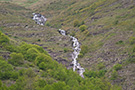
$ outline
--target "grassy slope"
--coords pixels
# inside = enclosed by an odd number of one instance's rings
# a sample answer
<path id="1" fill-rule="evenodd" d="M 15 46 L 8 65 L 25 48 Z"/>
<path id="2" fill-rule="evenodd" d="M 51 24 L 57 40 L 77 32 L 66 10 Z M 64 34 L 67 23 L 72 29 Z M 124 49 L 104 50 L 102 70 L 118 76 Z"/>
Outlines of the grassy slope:
<path id="1" fill-rule="evenodd" d="M 132 53 L 133 45 L 132 47 L 129 43 L 129 38 L 134 36 L 134 32 L 135 28 L 134 26 L 135 20 L 134 21 L 135 14 L 133 13 L 135 9 L 134 4 L 135 6 L 135 2 L 132 0 L 128 1 L 126 0 L 120 1 L 122 0 L 96 0 L 98 1 L 92 0 L 73 0 L 69 1 L 63 0 L 65 1 L 57 1 L 52 3 L 45 6 L 41 6 L 37 11 L 42 13 L 45 14 L 53 27 L 60 28 L 67 30 L 67 32 L 71 33 L 75 30 L 75 36 L 78 38 L 82 45 L 84 45 L 88 46 L 88 53 L 86 53 L 84 57 L 78 59 L 81 64 L 85 67 L 96 70 L 98 65 L 98 64 L 103 63 L 105 63 L 104 64 L 108 70 L 118 63 L 122 63 L 129 58 L 129 57 Z M 119 71 L 119 75 L 122 76 L 115 80 L 113 81 L 116 83 L 120 83 L 120 81 L 123 85 L 123 89 L 128 90 L 126 89 L 131 89 L 135 88 L 134 85 L 134 76 L 133 68 L 128 65 L 123 64 L 123 69 Z M 74 28 L 73 25 L 74 20 L 85 21 L 85 25 L 89 26 L 88 27 L 87 31 L 83 32 L 79 32 L 79 28 Z M 126 73 L 130 71 L 128 70 L 133 70 L 129 72 L 131 73 Z M 125 68 L 128 67 L 127 69 Z"/>
<path id="2" fill-rule="evenodd" d="M 104 63 L 104 64 L 109 71 L 110 68 L 110 73 L 106 76 L 110 77 L 111 69 L 114 65 L 118 63 L 122 63 L 129 58 L 129 54 L 133 53 L 132 52 L 132 47 L 134 47 L 129 44 L 129 38 L 133 36 L 134 36 L 134 18 L 135 14 L 133 13 L 135 9 L 134 4 L 135 2 L 130 0 L 131 1 L 122 0 L 124 1 L 118 0 L 96 0 L 98 1 L 92 0 L 72 0 L 70 1 L 66 0 L 62 1 L 58 0 L 54 0 L 55 2 L 49 0 L 51 3 L 46 2 L 37 7 L 34 7 L 41 3 L 39 2 L 32 5 L 28 6 L 24 3 L 24 0 L 22 0 L 21 5 L 29 7 L 33 9 L 33 7 L 35 12 L 39 12 L 45 15 L 48 19 L 52 27 L 58 28 L 62 28 L 66 30 L 70 33 L 74 31 L 76 32 L 75 35 L 78 38 L 82 45 L 85 45 L 89 47 L 88 51 L 83 58 L 79 58 L 78 61 L 85 67 L 89 69 L 92 69 L 97 70 L 97 66 L 96 68 L 95 65 L 98 66 L 99 63 Z M 69 57 L 72 50 L 71 49 L 70 45 L 66 43 L 70 43 L 69 42 L 67 38 L 61 36 L 57 33 L 56 29 L 51 29 L 47 27 L 41 27 L 37 25 L 35 25 L 33 21 L 29 18 L 31 13 L 30 11 L 24 10 L 29 13 L 22 13 L 27 16 L 25 17 L 19 17 L 20 14 L 18 10 L 18 17 L 11 15 L 12 13 L 4 15 L 0 15 L 4 18 L 2 20 L 6 17 L 5 21 L 1 22 L 2 25 L 7 27 L 3 27 L 3 31 L 13 38 L 13 40 L 17 40 L 17 41 L 21 40 L 26 41 L 30 43 L 34 43 L 48 47 L 48 51 L 54 53 L 49 53 L 53 56 L 59 56 L 63 58 L 65 58 Z M 126 90 L 131 88 L 131 89 L 135 88 L 133 84 L 134 84 L 134 75 L 133 77 L 134 73 L 131 66 L 130 68 L 131 63 L 127 65 L 123 64 L 123 69 L 119 70 L 118 72 L 120 77 L 118 79 L 114 80 L 115 83 L 119 83 L 119 82 L 123 84 L 123 89 Z M 80 33 L 79 28 L 74 28 L 73 25 L 73 21 L 77 19 L 80 21 L 85 21 L 85 25 L 89 26 L 88 27 L 87 32 L 81 32 Z M 69 52 L 63 55 L 64 49 L 62 48 L 68 48 Z M 21 23 L 21 26 L 19 26 L 11 25 L 14 23 Z M 40 43 L 36 40 L 41 39 Z M 27 24 L 28 28 L 24 28 Z M 131 73 L 127 73 L 130 69 Z M 12 12 L 12 9 L 8 11 Z M 70 58 L 66 59 L 70 61 Z M 122 41 L 122 43 L 118 42 Z M 131 65 L 134 66 L 134 64 Z M 10 27 L 10 32 L 9 30 Z M 62 40 L 60 39 L 63 38 Z"/>

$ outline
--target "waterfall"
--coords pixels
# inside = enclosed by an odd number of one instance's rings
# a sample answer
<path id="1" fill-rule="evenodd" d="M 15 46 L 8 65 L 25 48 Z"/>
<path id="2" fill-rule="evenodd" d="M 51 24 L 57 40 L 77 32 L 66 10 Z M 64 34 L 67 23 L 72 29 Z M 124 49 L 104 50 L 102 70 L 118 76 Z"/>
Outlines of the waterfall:
<path id="1" fill-rule="evenodd" d="M 67 35 L 66 31 L 64 30 L 58 29 L 60 30 L 58 30 L 60 34 L 64 36 L 69 36 L 72 40 L 73 44 L 72 47 L 73 45 L 73 50 L 74 50 L 72 54 L 72 59 L 74 60 L 70 63 L 73 65 L 73 71 L 76 71 L 77 69 L 77 71 L 82 78 L 84 78 L 83 74 L 85 71 L 85 69 L 81 67 L 81 65 L 77 62 L 76 58 L 77 60 L 79 53 L 80 55 L 81 48 L 80 47 L 80 43 L 79 43 L 77 38 L 73 37 L 74 36 Z M 42 15 L 37 13 L 33 13 L 33 21 L 34 19 L 36 23 L 40 25 L 44 25 L 47 19 Z"/>
<path id="2" fill-rule="evenodd" d="M 61 35 L 68 36 L 72 39 L 73 45 L 72 45 L 74 52 L 73 50 L 72 57 L 73 61 L 71 63 L 73 66 L 73 71 L 76 71 L 77 69 L 77 71 L 82 78 L 84 78 L 83 72 L 84 74 L 85 70 L 85 69 L 81 67 L 81 65 L 77 62 L 76 58 L 77 59 L 79 54 L 80 54 L 81 49 L 80 46 L 80 42 L 79 44 L 78 39 L 72 36 L 66 34 L 66 31 L 64 30 L 58 29 L 60 30 L 58 30 Z"/>
<path id="3" fill-rule="evenodd" d="M 42 15 L 38 13 L 33 13 L 33 21 L 34 19 L 36 23 L 43 26 L 45 23 L 47 19 Z"/>

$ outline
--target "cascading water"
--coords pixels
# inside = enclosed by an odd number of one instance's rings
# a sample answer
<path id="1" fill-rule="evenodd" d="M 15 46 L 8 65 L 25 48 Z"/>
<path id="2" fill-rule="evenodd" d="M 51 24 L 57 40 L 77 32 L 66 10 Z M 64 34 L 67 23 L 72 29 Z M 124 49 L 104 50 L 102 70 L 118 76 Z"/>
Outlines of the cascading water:
<path id="1" fill-rule="evenodd" d="M 34 19 L 36 23 L 43 26 L 45 23 L 47 19 L 42 15 L 38 13 L 33 13 L 33 21 Z"/>
<path id="2" fill-rule="evenodd" d="M 79 44 L 78 39 L 72 36 L 66 34 L 66 31 L 64 30 L 59 29 L 59 32 L 61 35 L 68 36 L 72 39 L 73 45 L 73 50 L 74 50 L 72 54 L 72 58 L 73 60 L 71 64 L 73 65 L 73 71 L 79 70 L 77 71 L 82 78 L 84 78 L 83 74 L 85 71 L 85 69 L 81 67 L 79 63 L 78 63 L 76 59 L 77 59 L 79 54 L 80 54 L 81 49 L 80 46 L 80 42 Z M 33 21 L 34 19 L 36 23 L 40 25 L 44 25 L 47 19 L 42 15 L 37 13 L 33 13 Z"/>
<path id="3" fill-rule="evenodd" d="M 77 71 L 82 78 L 84 78 L 83 74 L 85 71 L 85 69 L 81 67 L 79 63 L 78 63 L 76 59 L 77 59 L 79 54 L 80 54 L 81 48 L 80 49 L 80 44 L 77 39 L 78 38 L 76 38 L 72 36 L 68 35 L 71 39 L 72 39 L 73 45 L 73 50 L 74 50 L 72 54 L 72 59 L 73 59 L 72 63 L 73 67 L 73 71 L 77 70 L 75 69 L 79 70 Z M 66 31 L 59 29 L 60 34 L 64 35 L 65 37 L 67 35 L 66 32 Z"/>

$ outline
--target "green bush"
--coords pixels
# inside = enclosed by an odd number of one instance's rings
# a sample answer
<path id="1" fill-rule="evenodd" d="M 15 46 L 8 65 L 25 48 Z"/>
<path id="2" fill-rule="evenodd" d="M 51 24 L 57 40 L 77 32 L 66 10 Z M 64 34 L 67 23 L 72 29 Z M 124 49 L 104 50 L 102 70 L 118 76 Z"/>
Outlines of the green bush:
<path id="1" fill-rule="evenodd" d="M 22 54 L 20 53 L 14 53 L 10 54 L 11 59 L 7 60 L 10 61 L 8 62 L 16 66 L 20 65 L 24 63 L 24 59 Z"/>
<path id="2" fill-rule="evenodd" d="M 94 77 L 94 78 L 98 77 L 99 78 L 104 76 L 106 72 L 106 70 L 93 71 L 91 70 L 92 71 L 87 71 L 83 74 L 89 78 Z"/>
<path id="3" fill-rule="evenodd" d="M 81 32 L 85 31 L 87 28 L 87 26 L 85 25 L 81 25 L 79 28 Z"/>
<path id="4" fill-rule="evenodd" d="M 26 60 L 30 61 L 34 61 L 38 55 L 39 53 L 37 49 L 35 48 L 31 48 L 29 49 L 28 49 L 25 55 L 26 59 Z"/>
<path id="5" fill-rule="evenodd" d="M 13 66 L 12 65 L 7 63 L 6 61 L 0 60 L 0 78 L 1 80 L 10 79 L 14 80 L 18 79 L 18 75 L 20 75 L 15 71 L 13 70 Z"/>
<path id="6" fill-rule="evenodd" d="M 135 42 L 135 37 L 130 37 L 129 40 L 129 41 L 132 46 Z"/>
<path id="7" fill-rule="evenodd" d="M 48 21 L 44 24 L 49 27 L 50 25 L 51 27 L 50 21 L 49 23 Z"/>
<path id="8" fill-rule="evenodd" d="M 77 27 L 79 24 L 79 20 L 75 20 L 73 23 L 74 27 Z"/>
<path id="9" fill-rule="evenodd" d="M 69 50 L 67 48 L 64 48 L 64 53 L 65 53 Z"/>
<path id="10" fill-rule="evenodd" d="M 129 58 L 127 61 L 127 63 L 135 63 L 135 57 L 131 57 L 133 58 Z"/>
<path id="11" fill-rule="evenodd" d="M 45 80 L 41 79 L 39 79 L 38 81 L 38 85 L 39 87 L 43 87 L 48 84 L 47 83 Z"/>
<path id="12" fill-rule="evenodd" d="M 35 72 L 30 68 L 29 68 L 25 71 L 25 75 L 32 78 L 32 77 L 36 76 Z"/>
<path id="13" fill-rule="evenodd" d="M 81 46 L 81 51 L 79 56 L 83 57 L 88 51 L 88 46 L 84 45 Z"/>
<path id="14" fill-rule="evenodd" d="M 9 43 L 9 39 L 8 36 L 7 36 L 4 34 L 0 32 L 0 44 L 2 45 L 4 43 Z"/>
<path id="15" fill-rule="evenodd" d="M 97 65 L 99 70 L 104 68 L 105 67 L 104 63 L 100 63 Z"/>
<path id="16" fill-rule="evenodd" d="M 52 58 L 49 56 L 44 54 L 40 54 L 36 57 L 35 62 L 38 67 L 41 62 L 47 63 L 52 62 Z"/>
<path id="17" fill-rule="evenodd" d="M 117 79 L 118 75 L 117 71 L 115 70 L 113 70 L 111 76 L 111 78 L 109 79 L 113 80 Z"/>
<path id="18" fill-rule="evenodd" d="M 115 43 L 117 44 L 123 44 L 125 43 L 121 40 L 117 42 Z"/>
<path id="19" fill-rule="evenodd" d="M 42 62 L 39 64 L 39 68 L 43 70 L 45 70 L 46 65 L 44 64 L 46 63 Z"/>
<path id="20" fill-rule="evenodd" d="M 122 65 L 120 64 L 116 64 L 115 66 L 114 64 L 114 68 L 113 66 L 114 70 L 118 71 L 118 70 L 122 69 Z"/>

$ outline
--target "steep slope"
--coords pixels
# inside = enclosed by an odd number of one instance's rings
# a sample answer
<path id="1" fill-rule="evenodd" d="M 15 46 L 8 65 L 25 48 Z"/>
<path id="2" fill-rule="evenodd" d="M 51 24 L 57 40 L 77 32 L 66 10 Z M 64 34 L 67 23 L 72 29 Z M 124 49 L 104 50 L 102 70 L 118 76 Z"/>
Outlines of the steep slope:
<path id="1" fill-rule="evenodd" d="M 107 76 L 110 77 L 113 73 L 111 68 L 117 64 L 121 64 L 123 68 L 119 71 L 118 70 L 118 75 L 119 75 L 118 79 L 114 80 L 115 83 L 119 83 L 123 84 L 123 90 L 134 90 L 135 86 L 134 85 L 134 71 L 132 67 L 129 67 L 130 63 L 134 62 L 134 60 L 134 58 L 129 64 L 129 58 L 133 58 L 134 54 L 132 53 L 134 53 L 133 48 L 134 50 L 134 31 L 135 27 L 134 26 L 135 22 L 134 18 L 135 16 L 134 11 L 135 9 L 134 4 L 135 6 L 135 1 L 131 0 L 96 0 L 98 1 L 92 0 L 73 0 L 69 1 L 63 0 L 65 1 L 56 1 L 51 3 L 47 5 L 43 5 L 35 11 L 46 14 L 48 18 L 50 25 L 50 27 L 61 28 L 67 31 L 69 34 L 74 35 L 79 39 L 79 42 L 81 42 L 83 51 L 82 54 L 78 60 L 83 66 L 89 69 L 97 70 L 100 67 L 106 68 L 109 71 Z M 86 31 L 81 31 L 79 27 L 82 22 L 84 22 L 87 27 Z M 75 26 L 75 22 L 79 23 L 77 27 L 73 27 Z M 119 73 L 119 72 L 123 72 L 124 73 Z M 124 67 L 128 67 L 127 69 Z M 130 43 L 132 42 L 133 44 Z M 124 75 L 125 77 L 122 76 Z"/>
<path id="2" fill-rule="evenodd" d="M 107 90 L 113 90 L 120 89 L 122 88 L 116 85 L 111 85 L 107 78 L 105 76 L 106 71 L 104 70 L 96 71 L 89 71 L 87 70 L 84 75 L 85 79 L 81 78 L 77 73 L 72 71 L 72 68 L 71 70 L 67 70 L 65 66 L 61 64 L 60 64 L 51 58 L 51 56 L 46 52 L 48 51 L 54 57 L 52 58 L 58 57 L 62 57 L 63 59 L 65 54 L 66 56 L 68 51 L 69 54 L 72 49 L 70 50 L 70 39 L 60 35 L 56 29 L 37 25 L 32 21 L 31 16 L 32 11 L 28 9 L 22 7 L 15 4 L 10 3 L 6 3 L 0 2 L 1 13 L 0 14 L 1 19 L 0 24 L 0 78 L 0 90 L 85 90 L 96 90 L 100 89 Z M 56 51 L 58 55 L 52 54 L 52 53 L 52 51 Z M 69 48 L 69 49 L 67 49 L 63 50 L 63 47 Z M 46 51 L 43 49 L 47 49 L 47 51 Z M 95 73 L 94 75 L 91 73 Z M 20 8 L 19 10 L 17 9 Z M 39 45 L 34 45 L 37 44 Z M 65 59 L 64 62 L 66 61 Z"/>

